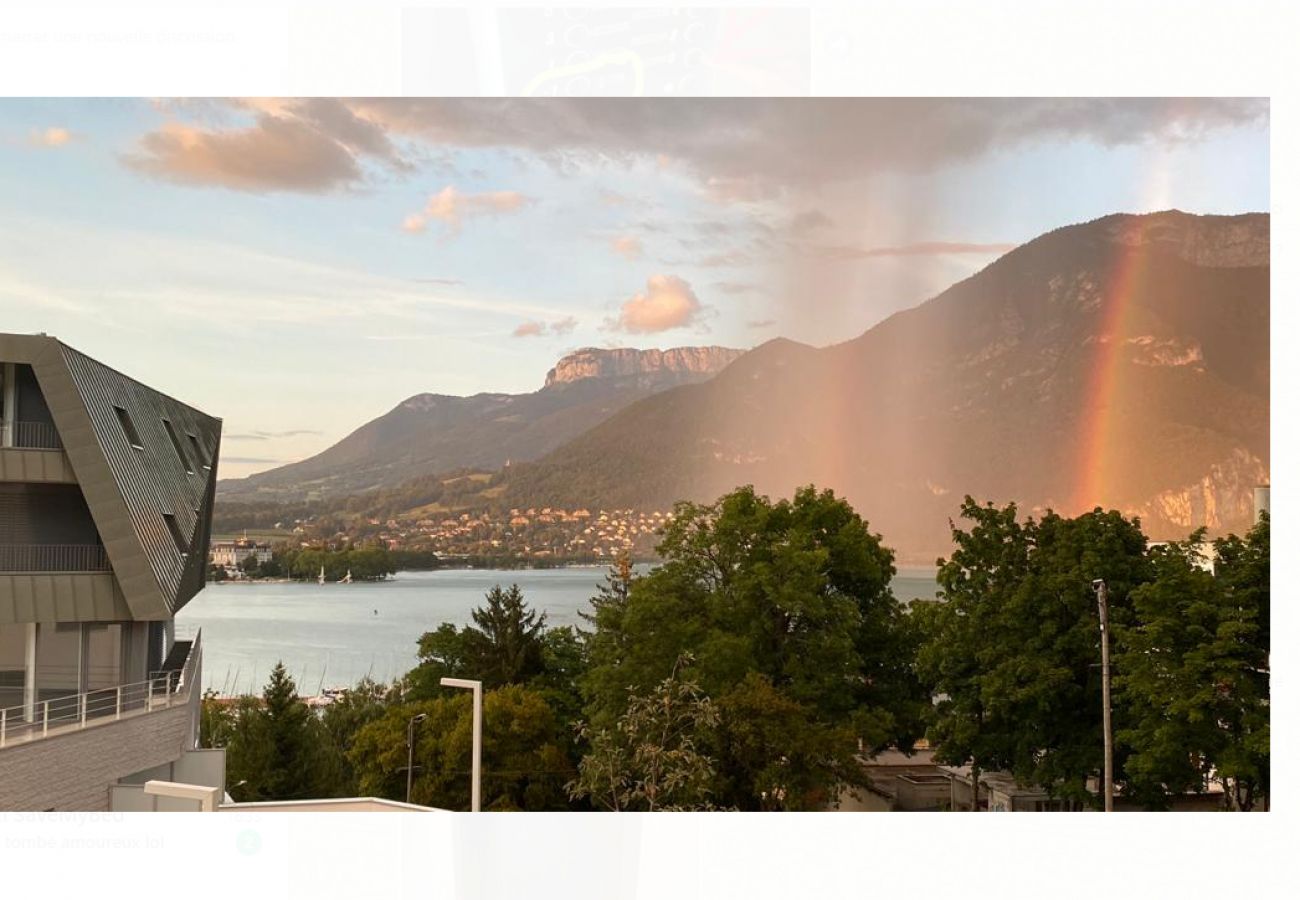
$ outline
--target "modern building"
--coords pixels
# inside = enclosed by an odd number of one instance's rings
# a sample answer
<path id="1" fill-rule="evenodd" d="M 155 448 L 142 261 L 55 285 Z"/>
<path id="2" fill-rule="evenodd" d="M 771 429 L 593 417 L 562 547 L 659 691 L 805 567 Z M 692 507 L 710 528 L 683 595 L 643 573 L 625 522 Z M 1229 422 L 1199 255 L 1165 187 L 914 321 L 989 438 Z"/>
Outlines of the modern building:
<path id="1" fill-rule="evenodd" d="M 204 585 L 222 423 L 45 335 L 0 334 L 0 810 L 106 810 L 114 786 L 161 780 L 221 785 L 223 752 L 196 750 L 202 650 L 200 639 L 176 640 L 173 617 Z"/>

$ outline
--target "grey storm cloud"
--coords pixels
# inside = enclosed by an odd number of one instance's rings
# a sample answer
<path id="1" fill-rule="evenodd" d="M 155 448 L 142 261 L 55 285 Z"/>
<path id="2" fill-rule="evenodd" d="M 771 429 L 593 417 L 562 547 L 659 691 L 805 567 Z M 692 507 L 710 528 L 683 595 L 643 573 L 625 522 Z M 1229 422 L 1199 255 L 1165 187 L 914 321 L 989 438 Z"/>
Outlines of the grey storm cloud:
<path id="1" fill-rule="evenodd" d="M 1195 140 L 1217 129 L 1268 123 L 1268 100 L 1176 98 L 1071 99 L 773 98 L 768 99 L 488 98 L 385 99 L 237 101 L 241 108 L 255 111 L 253 122 L 231 126 L 169 123 L 144 135 L 123 160 L 142 172 L 175 181 L 250 190 L 328 191 L 363 180 L 366 163 L 397 169 L 410 168 L 419 148 L 505 148 L 530 152 L 564 167 L 579 162 L 654 159 L 691 170 L 716 199 L 740 201 L 764 198 L 783 188 L 814 186 L 883 171 L 924 172 L 1027 142 L 1084 139 L 1107 145 Z"/>

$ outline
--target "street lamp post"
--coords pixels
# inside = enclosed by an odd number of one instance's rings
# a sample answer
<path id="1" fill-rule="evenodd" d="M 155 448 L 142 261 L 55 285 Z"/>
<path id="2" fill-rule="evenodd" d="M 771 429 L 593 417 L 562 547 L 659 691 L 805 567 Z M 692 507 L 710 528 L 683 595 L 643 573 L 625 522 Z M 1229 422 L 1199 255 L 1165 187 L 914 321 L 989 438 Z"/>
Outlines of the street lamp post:
<path id="1" fill-rule="evenodd" d="M 444 677 L 440 681 L 442 686 L 470 689 L 473 693 L 472 768 L 471 779 L 471 812 L 480 812 L 481 796 L 482 716 L 482 681 Z"/>
<path id="2" fill-rule="evenodd" d="M 408 758 L 407 775 L 406 802 L 409 804 L 411 800 L 413 781 L 413 757 L 414 731 L 415 725 L 427 718 L 427 714 L 421 713 L 411 717 L 408 723 Z"/>
<path id="3" fill-rule="evenodd" d="M 1092 581 L 1098 604 L 1101 639 L 1101 663 L 1103 715 L 1104 767 L 1104 808 L 1107 813 L 1113 811 L 1113 756 L 1111 707 L 1108 602 L 1108 589 L 1104 580 L 1099 579 Z"/>

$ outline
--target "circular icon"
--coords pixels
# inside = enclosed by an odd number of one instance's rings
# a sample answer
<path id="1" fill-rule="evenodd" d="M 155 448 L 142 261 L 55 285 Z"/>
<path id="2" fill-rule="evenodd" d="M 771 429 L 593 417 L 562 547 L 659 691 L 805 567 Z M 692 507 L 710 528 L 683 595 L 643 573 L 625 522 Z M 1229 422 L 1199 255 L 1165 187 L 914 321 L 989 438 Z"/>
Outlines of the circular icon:
<path id="1" fill-rule="evenodd" d="M 239 851 L 246 855 L 253 855 L 260 851 L 261 841 L 260 833 L 254 830 L 246 829 L 239 833 L 236 840 L 236 845 Z"/>

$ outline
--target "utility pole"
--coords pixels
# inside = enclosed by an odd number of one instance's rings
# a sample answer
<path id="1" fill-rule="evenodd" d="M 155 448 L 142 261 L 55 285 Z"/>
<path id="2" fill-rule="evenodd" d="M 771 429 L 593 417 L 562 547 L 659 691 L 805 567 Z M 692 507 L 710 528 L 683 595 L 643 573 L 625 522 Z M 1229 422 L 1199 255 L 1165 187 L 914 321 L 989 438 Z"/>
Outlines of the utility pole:
<path id="1" fill-rule="evenodd" d="M 406 803 L 410 805 L 413 785 L 413 775 L 414 767 L 413 763 L 414 731 L 416 725 L 427 718 L 427 714 L 421 713 L 410 718 L 408 722 L 408 759 L 407 772 Z"/>
<path id="2" fill-rule="evenodd" d="M 1111 711 L 1108 603 L 1108 590 L 1104 579 L 1093 580 L 1093 587 L 1096 592 L 1099 614 L 1101 641 L 1101 662 L 1103 713 L 1104 769 L 1104 808 L 1106 812 L 1113 812 L 1113 753 Z"/>

